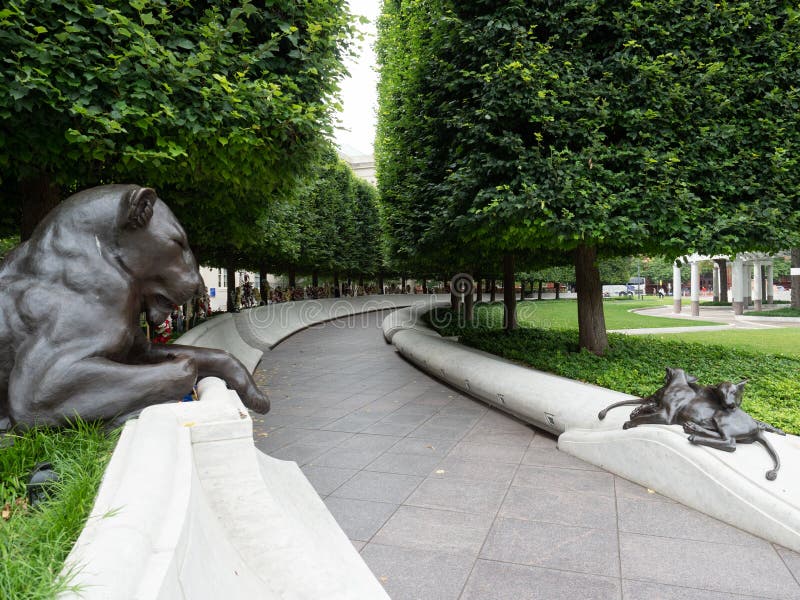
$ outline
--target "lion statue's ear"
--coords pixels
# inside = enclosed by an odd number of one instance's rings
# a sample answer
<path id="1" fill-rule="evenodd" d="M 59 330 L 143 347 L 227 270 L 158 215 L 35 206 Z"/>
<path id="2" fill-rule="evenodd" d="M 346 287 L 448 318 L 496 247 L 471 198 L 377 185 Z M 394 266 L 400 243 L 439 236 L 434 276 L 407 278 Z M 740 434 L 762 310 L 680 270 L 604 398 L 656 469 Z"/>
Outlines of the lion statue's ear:
<path id="1" fill-rule="evenodd" d="M 151 188 L 144 187 L 131 190 L 123 201 L 127 203 L 127 213 L 126 226 L 135 229 L 145 227 L 149 222 L 153 214 L 153 207 L 158 198 L 156 192 Z"/>

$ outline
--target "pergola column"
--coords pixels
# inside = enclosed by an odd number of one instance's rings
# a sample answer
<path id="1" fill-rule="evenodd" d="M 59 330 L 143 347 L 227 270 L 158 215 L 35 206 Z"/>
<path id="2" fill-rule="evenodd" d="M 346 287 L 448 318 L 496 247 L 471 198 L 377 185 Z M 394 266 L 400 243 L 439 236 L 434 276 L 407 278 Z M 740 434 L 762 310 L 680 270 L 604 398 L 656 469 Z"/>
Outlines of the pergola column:
<path id="1" fill-rule="evenodd" d="M 699 316 L 700 294 L 699 267 L 698 262 L 694 261 L 690 263 L 691 283 L 691 316 Z"/>
<path id="2" fill-rule="evenodd" d="M 734 315 L 743 315 L 744 281 L 744 265 L 741 258 L 736 258 L 732 263 L 731 273 L 732 283 L 731 289 L 732 295 L 732 304 Z"/>
<path id="3" fill-rule="evenodd" d="M 760 262 L 756 261 L 753 265 L 754 280 L 753 297 L 755 310 L 759 312 L 762 308 L 762 266 Z"/>
<path id="4" fill-rule="evenodd" d="M 770 306 L 774 303 L 774 283 L 773 285 L 774 277 L 773 262 L 771 260 L 767 268 L 767 301 Z"/>
<path id="5" fill-rule="evenodd" d="M 753 269 L 751 264 L 744 263 L 743 268 L 743 310 L 747 309 L 751 303 L 752 299 L 752 275 Z"/>
<path id="6" fill-rule="evenodd" d="M 680 268 L 675 262 L 673 265 L 673 312 L 677 314 L 681 313 L 681 273 Z"/>
<path id="7" fill-rule="evenodd" d="M 716 261 L 712 261 L 713 269 L 713 302 L 720 302 L 720 269 L 719 265 Z"/>

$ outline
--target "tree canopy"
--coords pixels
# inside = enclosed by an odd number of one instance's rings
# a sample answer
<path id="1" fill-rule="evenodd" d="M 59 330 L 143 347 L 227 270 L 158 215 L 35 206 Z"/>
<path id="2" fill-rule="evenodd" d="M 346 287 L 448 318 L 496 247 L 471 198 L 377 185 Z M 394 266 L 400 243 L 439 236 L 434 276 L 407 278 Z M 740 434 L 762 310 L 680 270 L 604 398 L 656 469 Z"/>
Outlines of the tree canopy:
<path id="1" fill-rule="evenodd" d="M 306 167 L 330 132 L 338 80 L 345 72 L 343 61 L 355 30 L 343 0 L 282 0 L 264 4 L 246 0 L 191 1 L 140 0 L 118 3 L 65 0 L 13 0 L 0 11 L 0 90 L 0 170 L 2 213 L 18 215 L 38 203 L 51 204 L 71 190 L 110 181 L 132 181 L 156 187 L 169 202 L 200 249 L 227 244 L 239 249 L 253 236 L 253 226 L 274 197 L 291 197 Z"/>
<path id="2" fill-rule="evenodd" d="M 571 253 L 587 268 L 596 270 L 596 257 L 634 254 L 733 253 L 746 250 L 777 250 L 794 244 L 800 232 L 798 207 L 800 135 L 798 85 L 800 78 L 800 14 L 792 2 L 776 0 L 739 3 L 674 0 L 601 1 L 487 0 L 465 3 L 448 0 L 386 0 L 378 44 L 381 73 L 377 158 L 379 185 L 394 250 L 410 256 L 465 242 L 498 250 Z M 589 302 L 600 306 L 597 272 L 581 284 L 581 268 L 576 269 L 580 289 L 593 288 Z M 602 352 L 605 333 L 592 349 Z"/>

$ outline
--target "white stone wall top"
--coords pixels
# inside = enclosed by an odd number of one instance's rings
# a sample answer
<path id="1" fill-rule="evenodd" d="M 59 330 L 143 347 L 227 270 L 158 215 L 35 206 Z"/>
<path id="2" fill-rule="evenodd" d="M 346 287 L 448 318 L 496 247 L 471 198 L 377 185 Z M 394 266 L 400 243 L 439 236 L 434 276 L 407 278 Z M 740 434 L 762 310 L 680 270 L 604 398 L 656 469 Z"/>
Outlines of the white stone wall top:
<path id="1" fill-rule="evenodd" d="M 108 468 L 88 522 L 65 566 L 77 573 L 71 583 L 80 591 L 63 594 L 60 598 L 111 599 L 216 600 L 220 598 L 302 600 L 317 598 L 339 600 L 388 599 L 387 595 L 295 463 L 273 459 L 257 451 L 252 440 L 252 421 L 237 395 L 226 388 L 224 382 L 210 378 L 200 382 L 200 402 L 162 404 L 145 409 L 138 420 L 128 422 Z"/>

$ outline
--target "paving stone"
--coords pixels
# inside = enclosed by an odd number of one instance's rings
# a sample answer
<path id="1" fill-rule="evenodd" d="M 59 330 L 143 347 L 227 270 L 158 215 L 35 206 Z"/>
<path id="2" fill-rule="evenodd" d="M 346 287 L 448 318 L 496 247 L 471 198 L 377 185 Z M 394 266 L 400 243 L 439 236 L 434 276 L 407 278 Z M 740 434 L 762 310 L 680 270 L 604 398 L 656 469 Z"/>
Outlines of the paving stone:
<path id="1" fill-rule="evenodd" d="M 483 560 L 479 560 L 474 567 L 460 600 L 605 600 L 619 600 L 621 593 L 619 579 L 579 573 L 503 563 Z"/>
<path id="2" fill-rule="evenodd" d="M 328 423 L 323 428 L 327 430 L 349 432 L 356 433 L 360 432 L 380 420 L 381 415 L 358 414 L 358 415 L 351 413 L 341 418 Z"/>
<path id="3" fill-rule="evenodd" d="M 551 434 L 534 428 L 535 433 L 534 437 L 531 441 L 530 446 L 532 448 L 538 448 L 557 449 L 557 438 Z"/>
<path id="4" fill-rule="evenodd" d="M 300 443 L 306 445 L 314 445 L 330 447 L 338 445 L 355 435 L 348 432 L 321 430 L 316 430 L 308 430 L 306 435 L 297 440 Z"/>
<path id="5" fill-rule="evenodd" d="M 438 455 L 425 455 L 410 453 L 394 453 L 388 451 L 364 468 L 367 470 L 386 473 L 393 473 L 422 476 L 428 476 L 442 460 Z"/>
<path id="6" fill-rule="evenodd" d="M 401 504 L 417 487 L 423 481 L 422 477 L 408 475 L 361 471 L 334 492 L 331 496 Z"/>
<path id="7" fill-rule="evenodd" d="M 495 522 L 479 557 L 493 560 L 615 577 L 619 574 L 618 540 L 616 531 L 574 527 L 547 523 L 500 518 Z"/>
<path id="8" fill-rule="evenodd" d="M 481 514 L 495 514 L 503 501 L 509 485 L 490 482 L 472 481 L 455 478 L 428 478 L 407 498 L 406 504 L 416 506 Z"/>
<path id="9" fill-rule="evenodd" d="M 615 501 L 613 497 L 603 496 L 592 494 L 520 487 L 512 485 L 499 512 L 499 516 L 504 517 L 547 522 L 574 526 L 615 530 L 617 523 Z"/>
<path id="10" fill-rule="evenodd" d="M 715 591 L 776 598 L 800 598 L 800 587 L 774 549 L 768 543 L 761 546 L 741 546 L 656 537 L 620 532 L 622 578 L 640 580 Z"/>
<path id="11" fill-rule="evenodd" d="M 522 446 L 514 447 L 515 446 L 482 444 L 468 443 L 463 440 L 454 447 L 449 455 L 466 460 L 491 461 L 502 463 L 511 463 L 518 464 L 526 452 L 526 448 Z"/>
<path id="12" fill-rule="evenodd" d="M 329 510 L 347 536 L 352 540 L 369 541 L 375 534 L 397 510 L 398 505 L 328 496 L 324 501 Z"/>
<path id="13" fill-rule="evenodd" d="M 759 546 L 769 545 L 765 541 L 739 529 L 677 503 L 668 503 L 626 498 L 619 498 L 617 502 L 619 520 L 618 522 L 619 530 L 639 534 L 729 544 Z"/>
<path id="14" fill-rule="evenodd" d="M 267 432 L 261 432 L 267 435 L 254 434 L 254 442 L 257 448 L 270 455 L 273 451 L 297 441 L 308 434 L 309 430 L 296 428 L 283 427 Z"/>
<path id="15" fill-rule="evenodd" d="M 800 554 L 797 553 L 785 548 L 775 545 L 776 550 L 796 579 L 800 582 Z"/>
<path id="16" fill-rule="evenodd" d="M 326 451 L 309 463 L 315 466 L 323 466 L 330 467 L 361 470 L 378 457 L 383 451 L 374 451 L 370 452 L 337 447 L 335 447 Z"/>
<path id="17" fill-rule="evenodd" d="M 412 432 L 429 418 L 427 415 L 409 415 L 405 414 L 396 416 L 393 414 L 384 418 L 365 429 L 363 433 L 383 435 L 392 435 L 400 437 L 404 436 Z"/>
<path id="18" fill-rule="evenodd" d="M 528 465 L 546 466 L 588 470 L 601 470 L 591 464 L 583 461 L 557 449 L 536 447 L 532 444 L 523 457 L 522 463 Z"/>
<path id="19" fill-rule="evenodd" d="M 373 543 L 454 554 L 460 554 L 474 558 L 479 551 L 492 524 L 492 516 L 407 506 L 401 506 L 372 539 Z"/>
<path id="20" fill-rule="evenodd" d="M 424 438 L 435 438 L 455 440 L 459 440 L 466 435 L 473 425 L 470 420 L 457 418 L 451 419 L 437 415 L 435 415 L 421 425 L 408 435 L 411 437 Z"/>
<path id="21" fill-rule="evenodd" d="M 402 438 L 395 436 L 389 436 L 366 434 L 357 434 L 342 442 L 338 447 L 344 449 L 368 452 L 384 452 L 398 442 Z"/>
<path id="22" fill-rule="evenodd" d="M 504 432 L 519 432 L 523 433 L 531 430 L 529 425 L 506 413 L 492 407 L 488 411 L 480 420 L 476 426 L 476 430 L 506 431 Z"/>
<path id="23" fill-rule="evenodd" d="M 442 408 L 451 402 L 451 398 L 435 395 L 430 395 L 425 393 L 409 402 L 409 405 L 416 405 Z"/>
<path id="24" fill-rule="evenodd" d="M 430 417 L 438 413 L 439 409 L 436 407 L 412 404 L 406 404 L 398 409 L 393 415 L 414 415 Z"/>
<path id="25" fill-rule="evenodd" d="M 362 551 L 362 556 L 377 578 L 383 584 L 392 600 L 457 600 L 474 563 L 474 558 L 430 551 L 404 548 L 370 543 Z"/>
<path id="26" fill-rule="evenodd" d="M 684 587 L 671 586 L 638 581 L 622 580 L 623 600 L 753 600 L 758 597 L 696 589 Z"/>
<path id="27" fill-rule="evenodd" d="M 321 496 L 327 496 L 359 471 L 352 469 L 342 469 L 336 468 L 305 465 L 302 470 L 310 482 Z"/>
<path id="28" fill-rule="evenodd" d="M 327 447 L 314 445 L 306 445 L 299 443 L 295 443 L 281 448 L 270 453 L 272 457 L 284 460 L 293 461 L 302 466 L 311 462 L 327 451 Z"/>
<path id="29" fill-rule="evenodd" d="M 386 452 L 388 453 L 402 453 L 415 454 L 427 456 L 437 456 L 442 458 L 449 453 L 452 448 L 456 445 L 457 441 L 450 439 L 416 438 L 407 437 L 400 440 Z"/>
<path id="30" fill-rule="evenodd" d="M 508 485 L 513 479 L 518 466 L 514 464 L 466 460 L 450 455 L 436 465 L 434 469 L 426 473 L 435 478 L 449 478 L 470 479 Z"/>
<path id="31" fill-rule="evenodd" d="M 565 492 L 581 492 L 613 497 L 615 493 L 614 480 L 613 475 L 605 472 L 599 472 L 526 465 L 520 465 L 513 482 L 514 486 L 529 487 L 541 489 L 550 489 Z"/>
<path id="32" fill-rule="evenodd" d="M 462 441 L 469 443 L 482 444 L 486 444 L 527 448 L 534 436 L 533 431 L 503 431 L 480 429 L 473 429 Z"/>
<path id="33" fill-rule="evenodd" d="M 644 500 L 666 502 L 674 502 L 673 500 L 659 494 L 652 490 L 618 476 L 614 476 L 616 494 L 618 498 L 626 498 Z"/>

